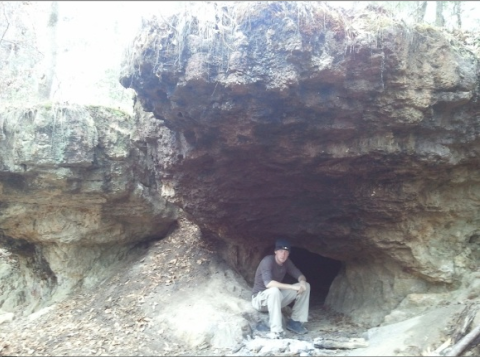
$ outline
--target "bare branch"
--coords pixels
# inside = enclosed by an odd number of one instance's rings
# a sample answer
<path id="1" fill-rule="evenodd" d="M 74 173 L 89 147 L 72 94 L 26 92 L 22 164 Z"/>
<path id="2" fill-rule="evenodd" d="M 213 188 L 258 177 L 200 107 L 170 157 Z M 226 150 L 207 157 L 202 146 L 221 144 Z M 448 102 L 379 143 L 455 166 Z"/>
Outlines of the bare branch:
<path id="1" fill-rule="evenodd" d="M 0 43 L 2 42 L 9 28 L 10 23 L 7 15 L 5 9 L 5 4 L 3 7 L 4 18 L 5 17 L 7 24 L 6 28 L 0 39 Z"/>
<path id="2" fill-rule="evenodd" d="M 6 44 L 10 44 L 14 45 L 18 47 L 21 47 L 25 49 L 30 49 L 34 51 L 38 54 L 43 57 L 46 55 L 35 46 L 30 44 L 25 41 L 17 41 L 7 40 L 3 40 L 4 43 Z M 0 41 L 0 45 L 1 43 L 2 41 Z"/>
<path id="3" fill-rule="evenodd" d="M 472 331 L 462 338 L 456 345 L 452 347 L 450 351 L 445 354 L 445 356 L 460 356 L 467 348 L 468 347 L 474 347 L 474 346 L 470 346 L 478 336 L 480 335 L 480 325 L 476 327 L 472 330 Z"/>

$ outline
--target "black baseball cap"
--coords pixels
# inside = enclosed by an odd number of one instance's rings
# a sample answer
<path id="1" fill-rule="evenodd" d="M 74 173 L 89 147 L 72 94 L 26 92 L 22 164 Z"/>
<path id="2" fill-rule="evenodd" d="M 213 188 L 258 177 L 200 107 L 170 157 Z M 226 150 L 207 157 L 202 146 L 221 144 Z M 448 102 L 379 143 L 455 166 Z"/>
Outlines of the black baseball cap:
<path id="1" fill-rule="evenodd" d="M 291 250 L 291 245 L 289 241 L 285 239 L 277 239 L 275 243 L 275 250 L 281 249 L 289 251 Z"/>

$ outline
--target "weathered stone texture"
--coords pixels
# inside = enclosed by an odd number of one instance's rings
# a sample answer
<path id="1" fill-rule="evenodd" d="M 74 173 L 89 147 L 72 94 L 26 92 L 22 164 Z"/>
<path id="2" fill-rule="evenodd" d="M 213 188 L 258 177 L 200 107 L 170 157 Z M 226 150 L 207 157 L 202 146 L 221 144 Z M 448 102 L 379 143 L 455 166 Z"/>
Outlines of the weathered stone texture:
<path id="1" fill-rule="evenodd" d="M 480 176 L 478 172 L 480 123 L 478 90 L 479 74 L 478 58 L 450 35 L 431 27 L 420 25 L 409 27 L 375 11 L 351 14 L 328 8 L 325 4 L 279 2 L 217 6 L 207 20 L 197 17 L 195 11 L 172 16 L 168 21 L 152 20 L 140 32 L 125 62 L 121 83 L 135 90 L 142 106 L 170 130 L 163 129 L 161 138 L 148 140 L 145 148 L 155 154 L 155 171 L 161 181 L 163 195 L 184 209 L 204 230 L 228 242 L 227 259 L 250 280 L 262 252 L 277 236 L 288 237 L 299 247 L 344 262 L 344 269 L 332 286 L 326 302 L 342 312 L 354 312 L 364 321 L 377 323 L 410 293 L 443 293 L 460 289 L 466 276 L 477 269 L 478 239 L 480 232 Z"/>
<path id="2" fill-rule="evenodd" d="M 162 238 L 177 218 L 177 208 L 164 200 L 157 191 L 157 182 L 152 179 L 144 163 L 147 159 L 133 144 L 131 136 L 134 129 L 134 120 L 127 114 L 106 108 L 71 106 L 38 106 L 30 108 L 11 108 L 0 113 L 3 134 L 0 143 L 0 238 L 2 245 L 15 253 L 11 258 L 17 261 L 12 265 L 6 261 L 0 270 L 2 291 L 0 305 L 6 310 L 25 303 L 29 312 L 56 297 L 65 296 L 72 287 L 80 285 L 90 286 L 100 279 L 116 261 L 124 259 L 132 244 L 141 241 Z"/>

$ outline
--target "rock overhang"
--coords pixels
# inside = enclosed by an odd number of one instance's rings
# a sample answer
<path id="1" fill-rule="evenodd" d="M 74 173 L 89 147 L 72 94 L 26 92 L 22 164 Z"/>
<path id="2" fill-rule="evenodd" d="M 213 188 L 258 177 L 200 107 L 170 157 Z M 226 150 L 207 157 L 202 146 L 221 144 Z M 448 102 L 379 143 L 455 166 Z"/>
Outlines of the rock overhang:
<path id="1" fill-rule="evenodd" d="M 193 12 L 180 13 L 163 22 L 153 18 L 139 34 L 126 61 L 121 83 L 137 91 L 137 99 L 145 111 L 150 112 L 168 128 L 163 134 L 170 136 L 167 147 L 156 145 L 156 173 L 162 182 L 164 195 L 184 209 L 204 230 L 228 241 L 239 258 L 238 269 L 250 275 L 253 268 L 245 266 L 258 259 L 259 252 L 280 236 L 289 238 L 298 246 L 353 266 L 367 262 L 392 265 L 391 272 L 400 269 L 430 283 L 458 286 L 461 276 L 475 267 L 470 241 L 479 231 L 480 218 L 476 213 L 479 176 L 476 167 L 478 160 L 478 58 L 445 32 L 424 25 L 408 26 L 387 15 L 373 11 L 353 14 L 330 8 L 326 4 L 284 3 L 245 4 L 244 12 L 236 12 L 235 4 L 213 9 L 211 17 L 203 20 Z"/>

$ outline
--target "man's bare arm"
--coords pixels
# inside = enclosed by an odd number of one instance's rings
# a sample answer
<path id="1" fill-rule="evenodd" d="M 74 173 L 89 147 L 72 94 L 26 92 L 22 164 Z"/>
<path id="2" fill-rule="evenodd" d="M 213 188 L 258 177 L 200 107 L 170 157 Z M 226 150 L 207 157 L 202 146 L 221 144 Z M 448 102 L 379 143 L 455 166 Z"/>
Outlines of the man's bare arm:
<path id="1" fill-rule="evenodd" d="M 289 290 L 296 290 L 298 294 L 302 294 L 306 289 L 306 279 L 304 275 L 301 275 L 298 279 L 298 280 L 300 284 L 298 285 L 289 284 L 281 283 L 272 279 L 266 286 L 267 290 L 269 288 L 276 287 L 280 289 Z"/>
<path id="2" fill-rule="evenodd" d="M 307 289 L 306 284 L 306 277 L 304 275 L 300 275 L 298 279 L 298 280 L 300 284 L 300 289 L 298 290 L 298 294 L 302 294 Z"/>
<path id="3" fill-rule="evenodd" d="M 281 283 L 277 281 L 273 280 L 271 280 L 266 286 L 267 290 L 269 288 L 276 287 L 280 289 L 287 290 L 294 290 L 299 291 L 300 287 L 299 285 L 296 285 Z"/>

